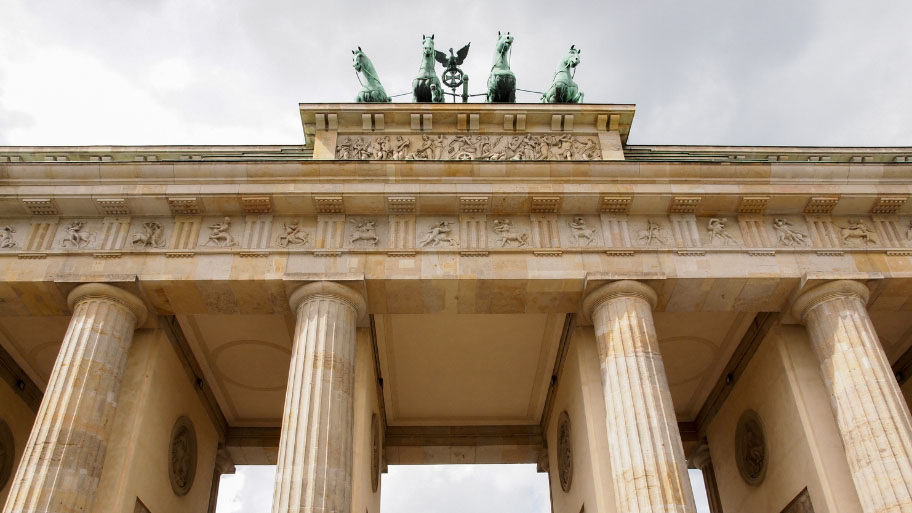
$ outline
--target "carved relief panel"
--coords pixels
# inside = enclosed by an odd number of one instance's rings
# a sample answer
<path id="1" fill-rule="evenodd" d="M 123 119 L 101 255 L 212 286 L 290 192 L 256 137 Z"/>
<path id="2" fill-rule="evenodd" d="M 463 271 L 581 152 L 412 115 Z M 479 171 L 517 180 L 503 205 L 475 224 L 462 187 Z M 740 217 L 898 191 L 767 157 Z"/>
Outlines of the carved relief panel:
<path id="1" fill-rule="evenodd" d="M 241 235 L 244 227 L 243 218 L 239 217 L 224 216 L 214 217 L 202 217 L 198 245 L 200 249 L 239 248 Z"/>
<path id="2" fill-rule="evenodd" d="M 773 235 L 772 243 L 774 247 L 792 247 L 799 248 L 811 245 L 811 238 L 809 234 L 809 230 L 805 219 L 799 216 L 790 216 L 780 215 L 778 216 L 767 216 L 765 219 L 766 226 Z"/>
<path id="3" fill-rule="evenodd" d="M 372 216 L 346 216 L 344 243 L 344 247 L 351 249 L 373 249 L 386 247 L 388 243 L 388 221 L 386 217 Z"/>
<path id="4" fill-rule="evenodd" d="M 753 486 L 759 486 L 764 480 L 768 465 L 768 449 L 762 423 L 758 414 L 752 410 L 747 410 L 742 413 L 737 425 L 735 435 L 735 456 L 738 469 L 745 482 Z"/>
<path id="5" fill-rule="evenodd" d="M 576 215 L 574 216 L 562 216 L 560 222 L 562 246 L 570 248 L 583 248 L 604 246 L 603 242 L 601 222 L 598 216 L 592 215 Z"/>
<path id="6" fill-rule="evenodd" d="M 166 248 L 169 240 L 169 230 L 173 230 L 173 224 L 171 218 L 133 218 L 127 240 L 126 248 L 134 250 L 143 250 L 162 249 Z"/>
<path id="7" fill-rule="evenodd" d="M 568 493 L 572 485 L 573 469 L 573 457 L 572 438 L 571 423 L 567 411 L 563 411 L 560 415 L 558 420 L 557 435 L 557 445 L 558 475 L 562 490 Z"/>
<path id="8" fill-rule="evenodd" d="M 489 246 L 493 248 L 531 248 L 532 244 L 530 220 L 528 216 L 488 216 L 490 221 L 489 226 L 488 238 Z"/>
<path id="9" fill-rule="evenodd" d="M 835 217 L 831 218 L 832 225 L 840 245 L 847 247 L 861 247 L 876 246 L 880 244 L 880 238 L 875 230 L 873 222 L 869 217 L 857 216 L 851 217 Z"/>
<path id="10" fill-rule="evenodd" d="M 99 243 L 99 234 L 102 230 L 103 221 L 100 219 L 92 219 L 84 218 L 82 219 L 69 219 L 63 222 L 58 225 L 55 239 L 53 247 L 61 249 L 73 250 L 86 249 L 94 249 L 98 247 Z"/>
<path id="11" fill-rule="evenodd" d="M 197 463 L 197 437 L 192 422 L 188 417 L 182 416 L 176 420 L 172 430 L 169 452 L 168 467 L 169 479 L 174 493 L 179 496 L 186 495 L 192 487 L 195 475 Z"/>
<path id="12" fill-rule="evenodd" d="M 340 135 L 337 140 L 335 153 L 338 160 L 484 160 L 507 161 L 581 161 L 600 160 L 602 156 L 598 136 L 573 135 L 566 133 L 538 134 L 513 135 L 449 134 L 445 135 L 415 134 L 357 136 L 351 135 Z"/>
<path id="13" fill-rule="evenodd" d="M 313 248 L 315 244 L 317 227 L 316 219 L 309 217 L 275 217 L 272 221 L 272 233 L 270 239 L 269 247 L 276 247 L 286 249 L 298 249 Z"/>
<path id="14" fill-rule="evenodd" d="M 459 239 L 459 225 L 457 217 L 434 217 L 430 218 L 419 218 L 417 225 L 417 235 L 416 239 L 418 248 L 429 249 L 455 249 L 460 246 Z"/>
<path id="15" fill-rule="evenodd" d="M 743 246 L 741 230 L 737 219 L 732 217 L 720 216 L 714 217 L 700 217 L 696 219 L 696 223 L 702 246 L 707 247 L 732 247 Z"/>

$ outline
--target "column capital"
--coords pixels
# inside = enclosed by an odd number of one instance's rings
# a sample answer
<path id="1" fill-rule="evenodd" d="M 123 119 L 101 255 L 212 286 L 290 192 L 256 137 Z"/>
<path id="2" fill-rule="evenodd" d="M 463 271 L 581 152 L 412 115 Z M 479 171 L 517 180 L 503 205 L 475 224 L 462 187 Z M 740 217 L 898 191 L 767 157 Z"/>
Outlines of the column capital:
<path id="1" fill-rule="evenodd" d="M 289 303 L 293 312 L 297 312 L 298 308 L 304 303 L 310 299 L 316 297 L 324 297 L 334 299 L 345 303 L 349 305 L 355 310 L 357 319 L 362 319 L 366 314 L 366 303 L 362 295 L 357 291 L 351 288 L 336 282 L 328 281 L 316 281 L 301 286 L 292 293 L 289 298 Z"/>
<path id="2" fill-rule="evenodd" d="M 645 301 L 650 305 L 650 309 L 656 308 L 657 300 L 657 294 L 653 288 L 641 282 L 632 280 L 619 280 L 602 285 L 588 294 L 583 301 L 583 315 L 585 319 L 591 319 L 592 314 L 599 305 L 616 298 L 629 297 L 633 297 L 641 299 Z"/>
<path id="3" fill-rule="evenodd" d="M 116 303 L 120 305 L 132 313 L 136 319 L 136 327 L 140 326 L 145 322 L 148 311 L 143 301 L 135 295 L 120 288 L 108 284 L 100 283 L 84 283 L 73 289 L 69 294 L 67 299 L 69 307 L 73 310 L 81 301 L 92 299 L 104 299 Z"/>
<path id="4" fill-rule="evenodd" d="M 835 280 L 823 284 L 802 292 L 794 301 L 792 307 L 792 314 L 803 323 L 806 315 L 809 310 L 815 306 L 836 299 L 851 297 L 855 297 L 861 300 L 865 305 L 871 293 L 865 284 L 852 280 Z"/>
<path id="5" fill-rule="evenodd" d="M 231 474 L 235 474 L 236 470 L 235 465 L 228 450 L 224 447 L 219 447 L 216 454 L 216 458 L 214 467 L 215 471 L 218 475 Z"/>
<path id="6" fill-rule="evenodd" d="M 688 459 L 691 466 L 691 468 L 702 470 L 705 464 L 709 463 L 711 461 L 711 457 L 708 446 L 704 443 L 703 443 L 694 451 Z"/>

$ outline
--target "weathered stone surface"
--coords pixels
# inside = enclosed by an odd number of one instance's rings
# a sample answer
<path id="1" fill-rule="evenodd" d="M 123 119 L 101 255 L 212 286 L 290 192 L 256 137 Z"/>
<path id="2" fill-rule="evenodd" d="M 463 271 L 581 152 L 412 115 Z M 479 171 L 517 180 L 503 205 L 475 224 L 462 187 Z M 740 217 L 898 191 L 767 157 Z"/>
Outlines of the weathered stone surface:
<path id="1" fill-rule="evenodd" d="M 146 309 L 139 299 L 124 291 L 108 285 L 91 283 L 79 286 L 70 293 L 68 300 L 74 312 L 5 507 L 4 513 L 65 513 L 91 510 L 100 477 L 113 417 L 117 406 L 122 375 L 135 327 L 144 320 Z"/>
<path id="2" fill-rule="evenodd" d="M 298 315 L 283 418 L 272 513 L 310 512 L 347 513 L 351 511 L 352 489 L 353 399 L 356 320 L 365 312 L 364 300 L 352 289 L 330 282 L 315 282 L 301 287 L 292 294 L 289 302 Z"/>
<path id="3" fill-rule="evenodd" d="M 696 509 L 691 492 L 681 440 L 651 312 L 658 300 L 655 291 L 640 282 L 623 280 L 604 285 L 589 294 L 584 302 L 584 311 L 592 316 L 597 338 L 607 416 L 607 425 L 616 507 L 619 512 L 643 513 L 676 512 L 694 513 Z"/>
<path id="4" fill-rule="evenodd" d="M 818 286 L 802 294 L 795 302 L 792 310 L 805 324 L 819 361 L 839 430 L 842 436 L 850 469 L 865 513 L 912 512 L 912 421 L 865 306 L 869 296 L 868 287 L 857 281 L 839 280 Z"/>

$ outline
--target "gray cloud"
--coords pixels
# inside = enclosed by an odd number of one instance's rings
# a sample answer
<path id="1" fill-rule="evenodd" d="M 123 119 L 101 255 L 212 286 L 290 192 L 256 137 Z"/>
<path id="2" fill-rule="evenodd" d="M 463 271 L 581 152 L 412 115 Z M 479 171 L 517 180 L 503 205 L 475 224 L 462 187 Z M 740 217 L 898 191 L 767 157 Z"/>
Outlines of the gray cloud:
<path id="1" fill-rule="evenodd" d="M 630 143 L 902 145 L 912 140 L 910 90 L 912 43 L 899 20 L 910 18 L 912 4 L 882 0 L 861 3 L 845 0 L 734 2 L 721 0 L 628 2 L 554 2 L 449 4 L 440 2 L 303 2 L 292 0 L 226 3 L 194 1 L 118 2 L 107 0 L 28 2 L 14 2 L 18 15 L 0 31 L 21 30 L 36 58 L 47 50 L 62 49 L 96 59 L 123 81 L 116 86 L 132 90 L 130 95 L 108 94 L 111 110 L 124 113 L 86 127 L 78 138 L 97 143 L 298 143 L 301 136 L 295 106 L 298 102 L 351 101 L 358 89 L 349 51 L 360 44 L 372 59 L 389 93 L 408 92 L 418 65 L 421 33 L 435 33 L 439 48 L 473 43 L 465 69 L 471 76 L 472 92 L 484 92 L 497 30 L 510 30 L 516 37 L 511 63 L 521 88 L 541 91 L 547 88 L 555 67 L 571 43 L 581 47 L 583 60 L 576 77 L 589 102 L 639 104 Z M 169 113 L 179 126 L 135 128 L 129 113 L 135 106 L 117 98 L 148 97 L 149 108 Z M 194 76 L 186 84 L 165 90 L 156 89 L 149 75 L 164 62 L 185 62 Z M 7 142 L 36 144 L 73 142 L 42 140 L 42 128 L 56 121 L 39 115 L 30 131 L 0 129 Z M 537 95 L 520 93 L 519 100 L 537 102 Z M 8 76 L 6 81 L 29 81 L 29 76 Z M 0 107 L 13 109 L 0 92 Z M 95 76 L 67 77 L 91 83 Z M 54 102 L 53 91 L 43 101 Z"/>

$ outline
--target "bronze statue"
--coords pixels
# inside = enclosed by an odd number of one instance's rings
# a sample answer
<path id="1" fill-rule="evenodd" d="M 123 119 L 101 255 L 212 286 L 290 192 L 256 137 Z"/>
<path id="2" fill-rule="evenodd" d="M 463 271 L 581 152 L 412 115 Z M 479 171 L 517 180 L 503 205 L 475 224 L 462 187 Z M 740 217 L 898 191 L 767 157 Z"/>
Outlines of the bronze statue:
<path id="1" fill-rule="evenodd" d="M 513 41 L 513 37 L 508 31 L 505 35 L 498 32 L 498 40 L 495 49 L 493 62 L 487 85 L 488 87 L 486 102 L 491 103 L 515 103 L 516 99 L 516 81 L 514 73 L 510 69 L 509 59 Z"/>
<path id="2" fill-rule="evenodd" d="M 441 84 L 435 73 L 435 62 L 436 52 L 434 48 L 434 34 L 429 37 L 423 35 L 422 48 L 423 48 L 421 64 L 419 70 L 419 74 L 413 81 L 413 102 L 429 102 L 440 103 L 444 101 L 444 95 Z"/>
<path id="3" fill-rule="evenodd" d="M 542 103 L 583 103 L 583 94 L 579 89 L 573 78 L 571 70 L 574 72 L 580 61 L 580 50 L 575 48 L 575 45 L 572 45 L 567 55 L 562 59 L 554 76 L 552 84 L 548 90 L 542 97 Z"/>
<path id="4" fill-rule="evenodd" d="M 456 90 L 459 86 L 463 86 L 463 94 L 461 95 L 464 103 L 468 101 L 468 84 L 469 76 L 458 67 L 463 64 L 469 52 L 470 42 L 454 54 L 453 49 L 449 49 L 450 56 L 448 57 L 442 52 L 436 50 L 436 60 L 446 67 L 441 76 L 442 83 L 450 88 L 453 92 L 455 103 L 455 95 Z"/>
<path id="5" fill-rule="evenodd" d="M 359 103 L 386 102 L 391 101 L 380 82 L 376 71 L 369 58 L 363 52 L 359 46 L 357 51 L 353 50 L 353 67 L 363 88 L 358 94 L 355 101 Z"/>

